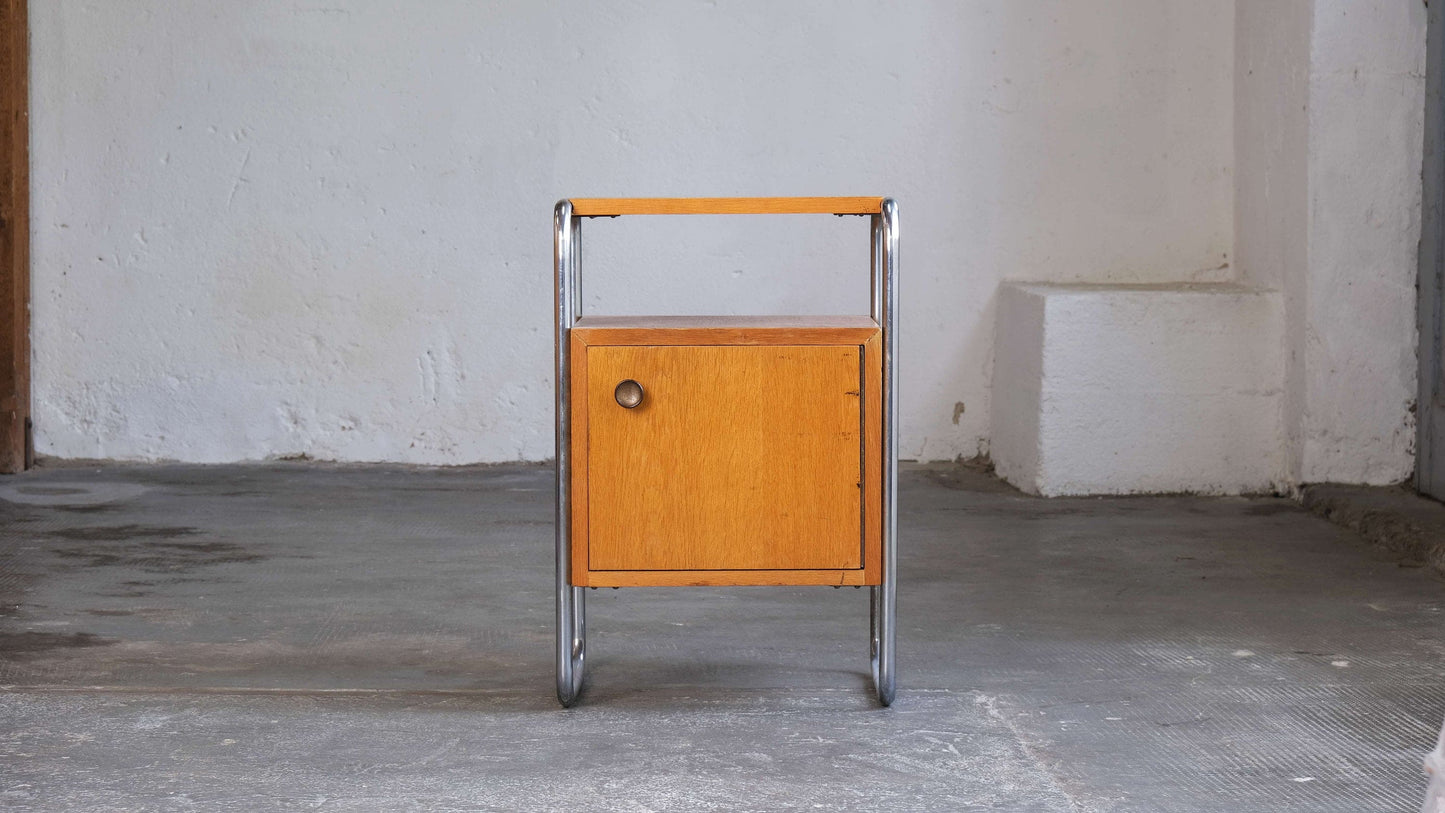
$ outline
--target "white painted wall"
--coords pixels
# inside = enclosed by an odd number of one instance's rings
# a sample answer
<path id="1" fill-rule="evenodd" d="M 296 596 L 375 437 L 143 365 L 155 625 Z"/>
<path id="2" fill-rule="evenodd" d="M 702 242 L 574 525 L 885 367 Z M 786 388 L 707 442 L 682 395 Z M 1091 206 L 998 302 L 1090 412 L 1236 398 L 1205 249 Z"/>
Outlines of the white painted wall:
<path id="1" fill-rule="evenodd" d="M 936 460 L 986 450 L 995 294 L 1002 279 L 1078 282 L 1218 281 L 1233 277 L 1234 3 L 1227 0 L 831 2 L 428 3 L 134 0 L 120 4 L 57 0 L 32 4 L 34 435 L 41 455 L 224 462 L 300 453 L 328 459 L 454 463 L 551 456 L 550 211 L 566 195 L 895 194 L 903 224 L 903 456 Z M 595 312 L 863 312 L 867 235 L 862 220 L 590 220 L 586 224 L 587 306 Z"/>
<path id="2" fill-rule="evenodd" d="M 1274 2 L 1240 1 L 1236 11 L 1235 128 L 1236 195 L 1235 202 L 1236 268 L 1239 280 L 1247 285 L 1281 291 L 1284 301 L 1284 360 L 1275 445 L 1283 462 L 1282 485 L 1299 481 L 1306 337 L 1302 303 L 1306 300 L 1308 272 L 1309 71 L 1313 0 L 1278 0 Z"/>
<path id="3" fill-rule="evenodd" d="M 1414 465 L 1414 405 L 1417 395 L 1416 279 L 1420 227 L 1426 13 L 1425 4 L 1395 0 L 1315 0 L 1310 77 L 1309 277 L 1305 312 L 1305 374 L 1298 482 L 1397 483 L 1411 476 Z"/>
<path id="4" fill-rule="evenodd" d="M 1240 3 L 1236 26 L 1237 163 L 1236 230 L 1240 280 L 1284 292 L 1287 352 L 1281 434 L 1285 443 L 1288 482 L 1395 483 L 1410 477 L 1414 464 L 1416 375 L 1415 280 L 1419 232 L 1421 147 L 1423 137 L 1425 5 L 1401 0 L 1283 0 L 1277 3 Z"/>
<path id="5" fill-rule="evenodd" d="M 1005 285 L 996 334 L 992 451 L 999 475 L 1027 491 L 1049 495 L 1174 491 L 1229 493 L 1294 487 L 1307 482 L 1397 483 L 1410 476 L 1414 463 L 1416 249 L 1419 235 L 1425 16 L 1423 4 L 1398 0 L 1282 0 L 1269 3 L 1239 2 L 1235 22 L 1235 231 L 1238 286 Z"/>

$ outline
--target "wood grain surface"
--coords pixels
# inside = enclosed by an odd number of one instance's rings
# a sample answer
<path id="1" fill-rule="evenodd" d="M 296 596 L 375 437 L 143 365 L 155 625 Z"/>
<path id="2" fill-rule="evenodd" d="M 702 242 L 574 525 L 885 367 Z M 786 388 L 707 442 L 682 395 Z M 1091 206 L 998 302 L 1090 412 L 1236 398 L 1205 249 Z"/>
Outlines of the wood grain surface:
<path id="1" fill-rule="evenodd" d="M 588 492 L 588 569 L 633 571 L 854 569 L 862 567 L 861 420 L 862 361 L 858 345 L 844 346 L 594 346 L 587 349 Z M 638 381 L 647 393 L 640 407 L 626 410 L 614 401 L 614 387 L 626 378 Z"/>
<path id="2" fill-rule="evenodd" d="M 30 326 L 28 98 L 28 25 L 26 0 L 0 0 L 0 472 L 13 473 L 27 468 L 31 459 L 28 425 L 30 414 Z"/>
<path id="3" fill-rule="evenodd" d="M 865 571 L 856 569 L 831 569 L 827 570 L 729 570 L 693 571 L 594 571 L 589 574 L 590 585 L 596 587 L 684 586 L 757 586 L 818 585 L 861 586 L 868 583 Z"/>
<path id="4" fill-rule="evenodd" d="M 862 344 L 880 332 L 872 318 L 850 316 L 798 317 L 678 316 L 674 317 L 584 317 L 571 332 L 585 344 L 674 345 L 806 345 Z"/>
<path id="5" fill-rule="evenodd" d="M 726 197 L 720 198 L 572 198 L 573 215 L 585 217 L 632 215 L 739 214 L 839 214 L 852 215 L 879 214 L 882 208 L 883 197 Z"/>
<path id="6" fill-rule="evenodd" d="M 864 427 L 864 506 L 865 554 L 866 584 L 881 584 L 883 572 L 882 532 L 883 526 L 883 419 L 882 334 L 878 331 L 863 345 L 864 371 L 863 423 Z"/>
<path id="7" fill-rule="evenodd" d="M 616 315 L 612 316 L 585 316 L 578 319 L 574 327 L 578 329 L 625 329 L 636 328 L 655 329 L 742 328 L 779 330 L 783 331 L 837 329 L 877 331 L 879 326 L 870 316 L 862 315 L 675 315 L 669 316 L 647 315 L 639 316 Z"/>

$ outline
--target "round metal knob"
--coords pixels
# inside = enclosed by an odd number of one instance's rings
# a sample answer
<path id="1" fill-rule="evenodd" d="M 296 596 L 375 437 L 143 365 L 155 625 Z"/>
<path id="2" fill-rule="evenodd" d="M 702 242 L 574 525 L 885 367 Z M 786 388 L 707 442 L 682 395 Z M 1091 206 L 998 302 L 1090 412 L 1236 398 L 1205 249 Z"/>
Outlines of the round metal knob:
<path id="1" fill-rule="evenodd" d="M 644 390 L 638 382 L 628 379 L 618 384 L 614 392 L 614 396 L 617 403 L 624 408 L 631 409 L 638 407 L 642 403 L 644 396 Z"/>

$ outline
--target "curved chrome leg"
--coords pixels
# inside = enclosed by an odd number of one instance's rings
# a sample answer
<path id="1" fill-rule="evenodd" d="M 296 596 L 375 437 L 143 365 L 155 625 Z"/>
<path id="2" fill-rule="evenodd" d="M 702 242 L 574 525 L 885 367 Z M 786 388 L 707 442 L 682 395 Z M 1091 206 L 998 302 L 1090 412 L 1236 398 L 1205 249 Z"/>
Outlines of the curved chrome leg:
<path id="1" fill-rule="evenodd" d="M 584 589 L 570 584 L 570 369 L 569 346 L 570 330 L 580 309 L 578 220 L 572 216 L 572 204 L 565 200 L 558 203 L 554 212 L 554 246 L 556 339 L 555 402 L 557 483 L 556 490 L 556 688 L 558 699 L 564 707 L 571 707 L 580 695 L 583 683 L 586 648 L 585 604 Z"/>
<path id="2" fill-rule="evenodd" d="M 898 249 L 899 237 L 897 203 L 892 198 L 884 199 L 882 213 L 872 218 L 872 293 L 872 312 L 883 333 L 883 385 L 884 389 L 883 430 L 883 565 L 882 584 L 870 588 L 870 668 L 879 702 L 886 707 L 893 702 L 896 692 L 896 582 L 898 419 L 897 355 L 898 341 Z"/>
<path id="3" fill-rule="evenodd" d="M 559 643 L 557 685 L 558 699 L 564 707 L 572 707 L 580 696 L 585 673 L 586 639 L 585 607 L 584 588 L 569 586 L 566 590 L 567 596 L 559 599 L 558 616 Z"/>
<path id="4" fill-rule="evenodd" d="M 869 611 L 870 647 L 869 652 L 871 678 L 876 689 L 879 676 L 879 657 L 881 638 L 878 615 L 878 607 L 880 591 L 880 586 L 870 586 L 869 591 Z"/>

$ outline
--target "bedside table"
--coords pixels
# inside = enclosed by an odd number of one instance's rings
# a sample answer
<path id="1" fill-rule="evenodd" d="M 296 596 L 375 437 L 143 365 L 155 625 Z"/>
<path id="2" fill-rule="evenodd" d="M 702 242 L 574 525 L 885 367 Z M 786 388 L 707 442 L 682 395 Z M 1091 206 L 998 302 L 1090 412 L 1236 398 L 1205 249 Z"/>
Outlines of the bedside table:
<path id="1" fill-rule="evenodd" d="M 897 394 L 896 367 L 898 219 L 896 203 L 886 198 L 693 198 L 689 199 L 579 199 L 559 201 L 554 212 L 557 460 L 557 694 L 564 707 L 574 704 L 581 691 L 586 649 L 584 588 L 712 585 L 869 585 L 871 665 L 878 700 L 888 706 L 895 694 Z M 580 313 L 580 219 L 645 214 L 828 214 L 869 216 L 872 236 L 872 312 L 869 316 L 585 317 Z"/>

